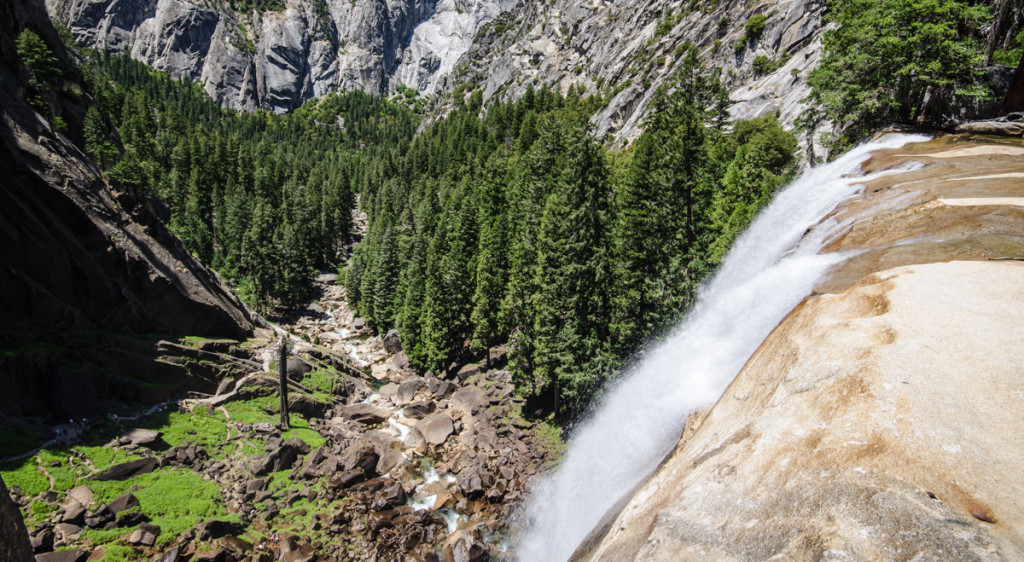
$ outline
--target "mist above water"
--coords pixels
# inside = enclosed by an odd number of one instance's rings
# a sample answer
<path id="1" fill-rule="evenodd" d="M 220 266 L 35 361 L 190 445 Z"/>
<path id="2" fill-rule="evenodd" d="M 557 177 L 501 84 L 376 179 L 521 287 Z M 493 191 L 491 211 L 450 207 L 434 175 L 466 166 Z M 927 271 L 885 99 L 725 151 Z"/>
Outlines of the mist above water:
<path id="1" fill-rule="evenodd" d="M 571 436 L 563 462 L 555 472 L 535 484 L 525 510 L 530 523 L 519 538 L 516 557 L 523 562 L 563 561 L 568 559 L 611 508 L 648 476 L 677 442 L 688 414 L 694 409 L 715 402 L 761 343 L 786 315 L 809 294 L 820 277 L 846 256 L 819 253 L 829 225 L 824 224 L 806 234 L 843 200 L 857 193 L 868 178 L 843 176 L 859 174 L 860 165 L 874 150 L 897 147 L 929 139 L 918 135 L 892 135 L 860 146 L 833 162 L 807 170 L 774 198 L 733 246 L 715 277 L 701 288 L 694 309 L 663 343 L 654 348 L 605 392 L 605 398 Z"/>

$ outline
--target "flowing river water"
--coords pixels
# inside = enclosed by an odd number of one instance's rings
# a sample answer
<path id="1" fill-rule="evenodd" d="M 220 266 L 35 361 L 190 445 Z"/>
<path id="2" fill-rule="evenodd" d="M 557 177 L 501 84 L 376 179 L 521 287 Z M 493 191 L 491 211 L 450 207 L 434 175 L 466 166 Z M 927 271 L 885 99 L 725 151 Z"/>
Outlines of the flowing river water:
<path id="1" fill-rule="evenodd" d="M 604 398 L 572 435 L 564 458 L 557 470 L 536 484 L 525 507 L 528 524 L 516 546 L 517 558 L 524 562 L 565 561 L 609 512 L 655 469 L 677 442 L 689 412 L 716 401 L 758 347 L 781 320 L 808 295 L 827 270 L 848 256 L 818 253 L 831 225 L 818 223 L 842 201 L 857 193 L 868 178 L 858 176 L 861 164 L 875 150 L 928 140 L 925 136 L 893 135 L 857 147 L 833 162 L 807 170 L 775 197 L 734 245 L 716 276 L 701 288 L 694 309 L 665 340 L 650 351 L 605 392 Z"/>

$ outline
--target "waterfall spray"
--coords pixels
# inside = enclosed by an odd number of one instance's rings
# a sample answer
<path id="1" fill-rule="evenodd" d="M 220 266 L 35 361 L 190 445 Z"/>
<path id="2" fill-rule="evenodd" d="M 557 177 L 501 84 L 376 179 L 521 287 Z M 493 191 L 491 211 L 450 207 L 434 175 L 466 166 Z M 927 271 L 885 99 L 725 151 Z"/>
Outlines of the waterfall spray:
<path id="1" fill-rule="evenodd" d="M 609 510 L 653 471 L 678 440 L 682 426 L 691 410 L 715 402 L 768 334 L 813 288 L 818 279 L 845 256 L 818 253 L 825 235 L 823 227 L 804 235 L 840 202 L 858 192 L 867 178 L 848 178 L 874 150 L 928 140 L 924 136 L 892 135 L 859 147 L 833 162 L 808 170 L 778 194 L 737 241 L 712 280 L 701 288 L 694 309 L 663 343 L 651 351 L 607 390 L 603 401 L 571 436 L 564 460 L 555 472 L 536 484 L 525 508 L 529 523 L 516 548 L 518 559 L 524 562 L 562 561 L 568 559 Z"/>

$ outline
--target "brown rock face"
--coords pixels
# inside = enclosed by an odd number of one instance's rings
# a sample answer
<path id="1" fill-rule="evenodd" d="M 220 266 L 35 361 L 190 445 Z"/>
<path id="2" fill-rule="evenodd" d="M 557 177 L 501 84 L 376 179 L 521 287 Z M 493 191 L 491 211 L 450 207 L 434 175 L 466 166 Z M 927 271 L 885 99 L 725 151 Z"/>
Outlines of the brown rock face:
<path id="1" fill-rule="evenodd" d="M 241 302 L 146 209 L 146 203 L 108 184 L 81 148 L 84 115 L 92 103 L 88 95 L 73 96 L 63 93 L 81 89 L 81 78 L 70 61 L 40 1 L 12 0 L 0 4 L 0 135 L 0 167 L 5 173 L 0 196 L 0 308 L 0 346 L 14 351 L 0 366 L 0 409 L 7 415 L 75 415 L 100 411 L 111 372 L 132 376 L 152 370 L 155 355 L 143 356 L 132 339 L 155 333 L 241 338 L 251 330 L 252 318 Z M 53 51 L 65 76 L 55 89 L 53 104 L 68 127 L 60 134 L 24 100 L 26 77 L 15 48 L 15 39 L 24 28 L 34 29 Z M 152 401 L 153 397 L 140 395 L 144 390 L 122 385 L 120 399 Z M 29 344 L 49 346 L 43 358 L 18 349 Z M 173 383 L 187 376 L 185 371 L 172 369 L 161 383 Z"/>
<path id="2" fill-rule="evenodd" d="M 1019 559 L 1024 556 L 1024 502 L 1016 491 L 1024 487 L 1024 436 L 1017 430 L 1024 422 L 1023 336 L 1019 320 L 1024 313 L 1024 211 L 1024 148 L 1017 144 L 951 144 L 943 139 L 917 148 L 877 155 L 866 167 L 885 168 L 913 159 L 926 164 L 923 169 L 884 177 L 868 185 L 865 194 L 832 214 L 844 228 L 835 234 L 830 250 L 866 250 L 840 267 L 773 331 L 692 435 L 635 494 L 602 538 L 582 557 L 590 560 L 941 559 Z"/>
<path id="3" fill-rule="evenodd" d="M 0 559 L 15 562 L 31 562 L 33 558 L 33 549 L 19 509 L 10 498 L 6 485 L 0 477 L 0 536 L 4 540 L 0 540 Z"/>

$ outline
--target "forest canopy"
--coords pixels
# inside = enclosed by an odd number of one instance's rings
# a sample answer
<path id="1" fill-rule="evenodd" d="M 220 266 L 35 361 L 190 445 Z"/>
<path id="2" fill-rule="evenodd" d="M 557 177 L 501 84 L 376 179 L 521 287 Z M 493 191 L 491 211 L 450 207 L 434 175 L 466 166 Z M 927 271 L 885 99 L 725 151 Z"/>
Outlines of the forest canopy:
<path id="1" fill-rule="evenodd" d="M 643 133 L 630 150 L 612 151 L 593 135 L 590 118 L 605 102 L 571 86 L 565 95 L 547 88 L 529 89 L 520 100 L 484 106 L 479 90 L 464 97 L 454 111 L 414 136 L 420 117 L 405 104 L 354 92 L 331 94 L 308 103 L 289 115 L 239 113 L 218 107 L 197 85 L 173 79 L 127 58 L 86 55 L 89 85 L 110 119 L 95 111 L 86 116 L 86 147 L 111 180 L 157 210 L 166 203 L 168 224 L 196 256 L 228 278 L 251 305 L 264 312 L 299 304 L 307 298 L 315 272 L 343 264 L 351 238 L 351 211 L 358 201 L 370 225 L 344 273 L 349 303 L 379 331 L 397 328 L 411 362 L 421 370 L 446 371 L 456 362 L 486 359 L 494 346 L 507 346 L 510 371 L 522 395 L 537 397 L 565 417 L 582 412 L 603 382 L 614 375 L 648 341 L 666 332 L 692 306 L 697 288 L 760 209 L 795 172 L 796 139 L 771 116 L 731 124 L 726 117 L 728 98 L 717 69 L 706 68 L 694 48 L 688 47 L 680 70 L 657 94 Z"/>
<path id="2" fill-rule="evenodd" d="M 371 173 L 376 190 L 363 193 L 362 203 L 371 221 L 366 241 L 357 248 L 347 272 L 347 297 L 379 331 L 397 327 L 410 360 L 423 370 L 444 371 L 455 361 L 486 357 L 487 348 L 507 343 L 512 376 L 523 393 L 547 397 L 554 408 L 569 416 L 582 410 L 602 382 L 614 374 L 648 339 L 669 329 L 693 302 L 699 283 L 719 264 L 727 248 L 757 212 L 794 173 L 796 140 L 771 116 L 729 125 L 725 111 L 727 96 L 716 69 L 706 69 L 694 49 L 688 49 L 680 72 L 658 95 L 655 107 L 632 151 L 612 153 L 592 135 L 589 118 L 603 103 L 571 87 L 565 96 L 546 88 L 528 90 L 520 100 L 483 107 L 473 95 L 449 116 L 425 129 L 391 168 L 378 167 Z"/>

